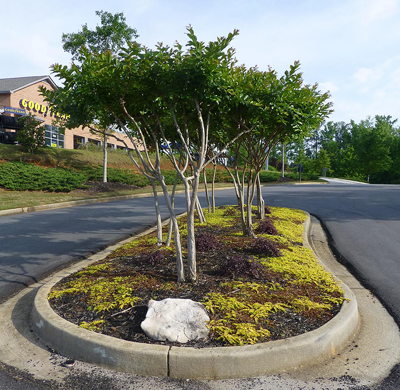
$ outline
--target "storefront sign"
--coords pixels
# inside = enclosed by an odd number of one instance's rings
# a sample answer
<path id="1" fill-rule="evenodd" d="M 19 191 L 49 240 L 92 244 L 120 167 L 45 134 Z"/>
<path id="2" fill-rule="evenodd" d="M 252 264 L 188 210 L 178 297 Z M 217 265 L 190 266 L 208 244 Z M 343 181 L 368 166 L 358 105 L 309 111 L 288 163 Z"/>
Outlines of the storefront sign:
<path id="1" fill-rule="evenodd" d="M 16 114 L 19 115 L 26 115 L 26 111 L 24 109 L 11 107 L 4 106 L 1 110 L 2 113 Z"/>
<path id="2" fill-rule="evenodd" d="M 43 104 L 42 104 L 25 99 L 21 99 L 20 102 L 20 106 L 23 108 L 31 110 L 35 112 L 43 114 L 45 117 L 48 115 L 51 117 L 66 119 L 67 117 L 66 115 L 62 115 L 57 112 L 53 112 L 49 107 Z"/>

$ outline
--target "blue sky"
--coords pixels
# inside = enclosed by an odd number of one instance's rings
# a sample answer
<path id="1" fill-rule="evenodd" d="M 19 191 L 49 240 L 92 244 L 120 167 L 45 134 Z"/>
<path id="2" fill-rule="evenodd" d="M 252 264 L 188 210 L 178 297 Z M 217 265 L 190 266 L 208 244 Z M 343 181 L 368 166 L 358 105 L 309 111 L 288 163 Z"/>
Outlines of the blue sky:
<path id="1" fill-rule="evenodd" d="M 50 67 L 52 63 L 70 64 L 70 55 L 62 50 L 61 39 L 62 33 L 77 32 L 85 22 L 92 29 L 100 22 L 94 11 L 123 12 L 129 25 L 137 29 L 139 36 L 138 41 L 151 48 L 158 42 L 172 45 L 176 40 L 185 44 L 185 27 L 191 24 L 200 40 L 207 41 L 223 36 L 237 28 L 241 33 L 233 41 L 238 61 L 249 67 L 257 65 L 263 70 L 270 66 L 281 74 L 296 60 L 300 61 L 304 79 L 309 84 L 318 83 L 321 91 L 331 91 L 334 112 L 328 120 L 349 122 L 352 118 L 355 122 L 377 115 L 390 115 L 394 118 L 400 118 L 400 0 L 337 0 L 333 1 L 309 0 L 201 0 L 140 0 L 86 1 L 67 0 L 61 3 L 50 0 L 20 0 L 2 7 L 2 59 L 0 63 L 0 78 L 45 75 L 50 74 Z"/>

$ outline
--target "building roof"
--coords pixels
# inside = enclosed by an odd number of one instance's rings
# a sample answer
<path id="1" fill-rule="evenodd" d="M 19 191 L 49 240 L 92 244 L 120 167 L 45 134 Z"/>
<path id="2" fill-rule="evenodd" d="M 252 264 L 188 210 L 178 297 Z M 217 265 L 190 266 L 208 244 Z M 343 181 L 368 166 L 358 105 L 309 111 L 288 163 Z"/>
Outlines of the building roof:
<path id="1" fill-rule="evenodd" d="M 53 80 L 48 76 L 27 76 L 29 77 L 6 78 L 0 80 L 0 94 L 10 94 L 39 82 L 44 81 L 49 83 L 52 87 L 56 89 L 57 87 Z"/>

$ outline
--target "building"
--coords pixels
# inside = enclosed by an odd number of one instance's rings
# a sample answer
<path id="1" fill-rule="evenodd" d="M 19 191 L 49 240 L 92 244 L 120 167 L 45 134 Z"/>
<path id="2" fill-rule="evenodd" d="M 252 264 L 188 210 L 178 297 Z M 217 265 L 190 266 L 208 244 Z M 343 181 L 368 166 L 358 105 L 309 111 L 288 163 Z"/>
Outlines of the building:
<path id="1" fill-rule="evenodd" d="M 81 146 L 90 142 L 98 145 L 102 145 L 102 137 L 92 134 L 88 129 L 78 128 L 65 131 L 63 135 L 53 123 L 55 118 L 59 116 L 58 112 L 53 112 L 46 103 L 38 90 L 41 85 L 48 89 L 57 89 L 56 85 L 50 76 L 33 76 L 31 77 L 24 77 L 0 79 L 0 142 L 5 142 L 14 143 L 17 133 L 20 128 L 18 121 L 19 117 L 31 113 L 45 124 L 45 139 L 46 145 L 54 147 L 69 149 L 76 149 Z M 124 143 L 109 136 L 107 144 L 110 149 L 125 149 Z M 118 137 L 124 140 L 130 149 L 134 149 L 132 143 L 126 135 L 118 133 Z"/>

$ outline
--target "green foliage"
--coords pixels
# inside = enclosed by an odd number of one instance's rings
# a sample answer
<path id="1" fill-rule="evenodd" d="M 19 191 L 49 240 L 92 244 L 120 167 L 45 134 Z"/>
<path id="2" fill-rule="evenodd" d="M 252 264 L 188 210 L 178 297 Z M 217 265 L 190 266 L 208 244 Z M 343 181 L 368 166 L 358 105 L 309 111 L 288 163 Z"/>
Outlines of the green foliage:
<path id="1" fill-rule="evenodd" d="M 388 170 L 392 164 L 392 160 L 390 156 L 390 142 L 392 127 L 390 117 L 388 118 L 377 116 L 376 115 L 375 120 L 368 119 L 357 124 L 353 121 L 351 122 L 352 142 L 357 159 L 359 172 L 364 174 L 367 177 L 375 173 Z"/>
<path id="2" fill-rule="evenodd" d="M 17 136 L 17 140 L 24 150 L 28 152 L 33 153 L 41 147 L 45 146 L 45 129 L 41 121 L 37 120 L 30 112 L 28 115 L 23 116 L 18 119 L 18 123 L 24 127 L 18 131 Z"/>
<path id="3" fill-rule="evenodd" d="M 36 166 L 32 164 L 13 162 L 7 162 L 0 165 L 0 186 L 10 190 L 19 191 L 38 191 L 61 192 L 69 192 L 77 188 L 81 188 L 87 180 L 87 176 L 85 174 L 61 168 L 44 168 Z"/>
<path id="4" fill-rule="evenodd" d="M 79 327 L 92 331 L 99 332 L 101 332 L 102 328 L 102 327 L 105 323 L 105 320 L 96 320 L 89 323 L 85 321 L 81 322 L 79 325 Z"/>
<path id="5" fill-rule="evenodd" d="M 277 171 L 262 171 L 259 173 L 260 181 L 263 183 L 273 182 L 278 181 L 281 176 L 281 173 Z"/>
<path id="6" fill-rule="evenodd" d="M 368 118 L 357 123 L 353 120 L 349 123 L 339 122 L 329 122 L 313 132 L 311 136 L 292 145 L 296 149 L 294 160 L 298 163 L 303 163 L 305 173 L 310 172 L 321 174 L 321 168 L 326 167 L 330 168 L 329 176 L 362 181 L 369 181 L 379 183 L 391 183 L 400 182 L 400 161 L 399 157 L 400 145 L 399 129 L 395 127 L 396 121 L 389 116 L 377 116 L 373 118 Z"/>
<path id="7" fill-rule="evenodd" d="M 82 26 L 82 30 L 77 33 L 62 34 L 63 49 L 73 55 L 73 59 L 79 59 L 79 50 L 85 45 L 91 52 L 96 53 L 108 51 L 115 52 L 121 49 L 126 43 L 131 41 L 133 37 L 137 38 L 136 30 L 127 26 L 123 13 L 112 14 L 104 11 L 96 11 L 96 15 L 100 17 L 101 21 L 101 25 L 96 26 L 95 30 L 90 30 L 86 24 Z"/>
<path id="8" fill-rule="evenodd" d="M 260 282 L 246 282 L 237 277 L 231 282 L 224 283 L 227 293 L 219 292 L 209 294 L 203 302 L 207 309 L 212 315 L 212 319 L 209 324 L 210 331 L 216 338 L 233 345 L 253 344 L 262 340 L 267 340 L 269 336 L 268 325 L 268 319 L 271 313 L 282 311 L 291 310 L 302 314 L 307 313 L 318 316 L 333 306 L 343 302 L 343 292 L 332 276 L 319 264 L 311 250 L 302 246 L 303 240 L 304 223 L 308 216 L 302 211 L 293 209 L 270 207 L 271 213 L 270 217 L 273 221 L 280 236 L 264 234 L 259 235 L 276 242 L 278 246 L 288 248 L 282 250 L 282 257 L 270 257 L 260 254 L 259 262 L 266 268 L 282 275 L 287 283 L 284 288 L 280 283 L 266 281 Z M 224 223 L 226 217 L 232 219 L 239 212 L 237 207 L 228 207 L 223 209 L 218 209 L 211 223 L 217 225 Z M 301 295 L 299 287 L 317 286 L 319 292 L 318 297 L 312 299 L 306 295 Z M 290 292 L 289 285 L 298 290 L 294 295 Z M 285 292 L 284 297 L 278 298 L 280 291 Z M 231 291 L 235 291 L 235 295 L 231 296 Z"/>
<path id="9" fill-rule="evenodd" d="M 140 187 L 144 187 L 150 184 L 148 179 L 144 175 L 140 174 L 134 173 L 126 169 L 112 168 L 108 168 L 107 176 L 109 182 L 118 182 L 123 184 L 134 185 Z M 103 172 L 102 168 L 96 168 L 89 166 L 84 167 L 80 167 L 79 170 L 87 175 L 88 180 L 95 181 L 102 181 L 103 176 Z"/>
<path id="10" fill-rule="evenodd" d="M 127 277 L 118 276 L 105 278 L 105 274 L 103 269 L 93 269 L 90 267 L 84 271 L 79 272 L 74 280 L 67 282 L 61 286 L 52 290 L 48 297 L 49 300 L 59 298 L 66 295 L 87 294 L 88 310 L 98 313 L 108 312 L 116 308 L 121 309 L 132 306 L 142 300 L 134 295 L 135 286 L 141 283 L 148 281 L 148 278 L 140 274 Z"/>

